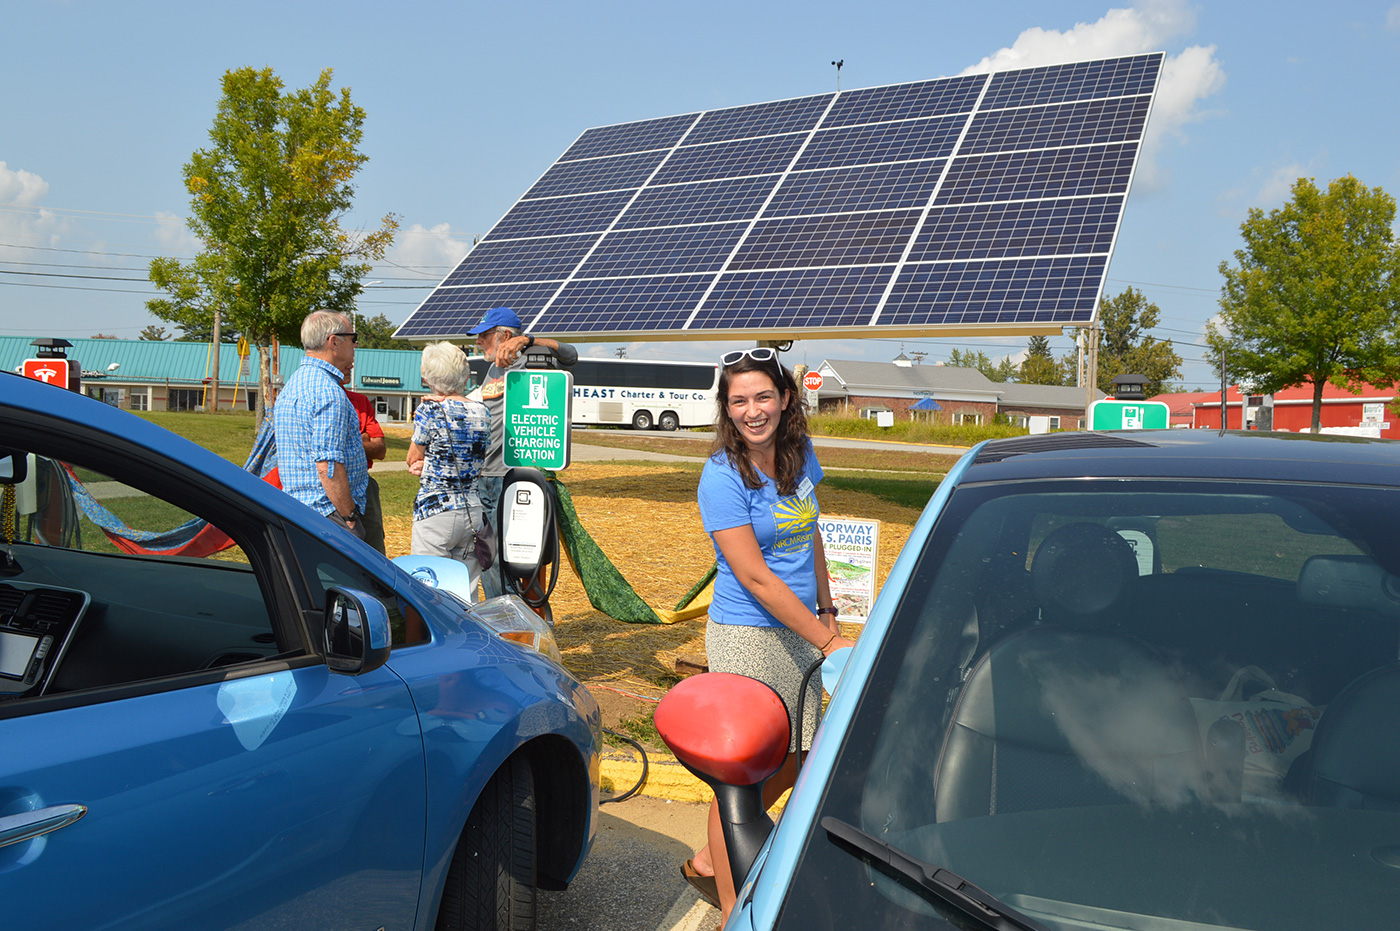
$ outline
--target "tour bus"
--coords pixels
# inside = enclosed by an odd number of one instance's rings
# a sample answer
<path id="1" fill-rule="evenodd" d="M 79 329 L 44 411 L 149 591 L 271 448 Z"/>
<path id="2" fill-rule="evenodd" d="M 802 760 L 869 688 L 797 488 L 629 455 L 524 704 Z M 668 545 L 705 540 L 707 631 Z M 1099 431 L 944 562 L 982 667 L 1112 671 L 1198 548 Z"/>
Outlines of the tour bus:
<path id="1" fill-rule="evenodd" d="M 572 424 L 577 425 L 612 425 L 646 429 L 675 430 L 679 428 L 711 425 L 714 421 L 719 371 L 719 364 L 645 360 L 581 358 L 569 371 L 573 374 Z M 470 363 L 474 385 L 481 385 L 487 368 L 486 359 L 472 356 Z"/>

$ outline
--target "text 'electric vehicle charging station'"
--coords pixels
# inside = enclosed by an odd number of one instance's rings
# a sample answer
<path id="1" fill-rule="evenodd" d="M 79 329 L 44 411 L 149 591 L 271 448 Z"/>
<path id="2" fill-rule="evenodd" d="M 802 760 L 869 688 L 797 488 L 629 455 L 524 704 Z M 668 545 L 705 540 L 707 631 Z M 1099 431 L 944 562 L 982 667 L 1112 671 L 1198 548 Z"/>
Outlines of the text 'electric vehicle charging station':
<path id="1" fill-rule="evenodd" d="M 537 356 L 531 355 L 526 369 L 506 372 L 503 406 L 503 462 L 510 470 L 505 477 L 498 509 L 498 554 L 505 590 L 516 593 L 552 624 L 552 616 L 547 602 L 559 575 L 559 543 L 554 490 L 542 470 L 558 471 L 568 466 L 571 446 L 572 375 L 566 371 L 535 368 Z M 553 358 L 545 355 L 539 360 L 547 365 Z"/>

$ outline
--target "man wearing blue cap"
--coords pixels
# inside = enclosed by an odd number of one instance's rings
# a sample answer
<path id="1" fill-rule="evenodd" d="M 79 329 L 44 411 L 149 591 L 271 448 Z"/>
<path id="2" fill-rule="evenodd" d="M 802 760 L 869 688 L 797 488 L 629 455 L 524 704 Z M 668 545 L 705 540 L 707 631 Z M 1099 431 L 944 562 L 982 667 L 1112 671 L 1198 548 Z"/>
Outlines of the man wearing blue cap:
<path id="1" fill-rule="evenodd" d="M 518 315 L 508 307 L 496 307 L 486 312 L 479 323 L 467 332 L 475 336 L 478 351 L 491 362 L 480 389 L 481 399 L 491 414 L 490 443 L 478 482 L 478 492 L 487 518 L 493 528 L 499 529 L 498 509 L 506 467 L 503 458 L 503 400 L 506 371 L 525 367 L 527 349 L 535 348 L 549 350 L 563 367 L 570 368 L 577 362 L 578 354 L 574 346 L 546 338 L 538 338 L 522 334 L 522 323 Z M 486 598 L 504 594 L 499 564 L 493 570 L 483 574 L 482 582 Z"/>

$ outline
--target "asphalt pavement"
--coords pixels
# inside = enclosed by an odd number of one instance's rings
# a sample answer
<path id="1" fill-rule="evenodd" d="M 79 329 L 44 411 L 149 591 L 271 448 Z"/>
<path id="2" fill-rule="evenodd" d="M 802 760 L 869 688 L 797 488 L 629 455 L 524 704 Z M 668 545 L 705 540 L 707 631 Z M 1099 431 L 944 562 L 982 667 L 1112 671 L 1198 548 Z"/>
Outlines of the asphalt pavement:
<path id="1" fill-rule="evenodd" d="M 703 901 L 681 876 L 680 865 L 704 844 L 708 804 L 636 796 L 625 801 L 601 806 L 594 845 L 574 882 L 563 892 L 539 892 L 538 927 L 543 931 L 713 931 L 719 927 L 720 912 Z"/>

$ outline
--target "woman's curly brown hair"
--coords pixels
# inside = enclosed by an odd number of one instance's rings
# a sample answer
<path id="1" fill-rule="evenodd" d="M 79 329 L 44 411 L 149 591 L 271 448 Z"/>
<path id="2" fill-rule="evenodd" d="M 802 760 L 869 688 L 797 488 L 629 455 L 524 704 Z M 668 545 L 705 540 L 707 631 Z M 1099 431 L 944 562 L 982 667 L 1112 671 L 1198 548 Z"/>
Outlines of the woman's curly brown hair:
<path id="1" fill-rule="evenodd" d="M 793 374 L 776 360 L 760 361 L 744 356 L 734 363 L 722 368 L 717 391 L 717 413 L 714 427 L 716 438 L 711 450 L 711 457 L 723 451 L 750 489 L 762 488 L 764 479 L 751 462 L 747 445 L 728 413 L 729 384 L 731 376 L 754 371 L 767 375 L 777 389 L 788 394 L 789 402 L 781 413 L 776 437 L 775 458 L 776 475 L 775 481 L 779 494 L 786 497 L 794 494 L 803 475 L 809 441 L 806 407 Z"/>

